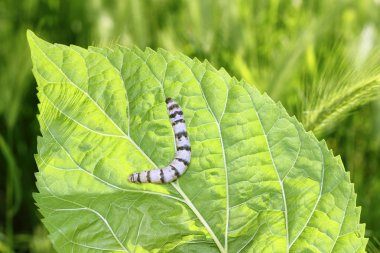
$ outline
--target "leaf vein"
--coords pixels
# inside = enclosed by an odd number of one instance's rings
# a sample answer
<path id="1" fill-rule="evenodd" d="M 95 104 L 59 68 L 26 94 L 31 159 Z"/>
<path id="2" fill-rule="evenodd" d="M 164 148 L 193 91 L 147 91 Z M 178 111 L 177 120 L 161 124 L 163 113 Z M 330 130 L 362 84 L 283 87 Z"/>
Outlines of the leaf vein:
<path id="1" fill-rule="evenodd" d="M 261 118 L 255 105 L 253 101 L 251 95 L 250 97 L 251 101 L 254 108 L 255 108 L 255 112 L 257 116 L 259 122 L 262 129 L 263 134 L 268 148 L 268 150 L 272 164 L 277 175 L 279 184 L 280 184 L 282 196 L 284 207 L 285 224 L 286 234 L 286 238 L 287 252 L 289 252 L 289 246 L 288 248 L 289 242 L 289 238 L 288 223 L 287 210 L 287 206 L 285 192 L 283 182 L 282 182 L 276 165 L 273 158 L 270 145 L 268 139 L 267 134 L 265 131 Z"/>
<path id="2" fill-rule="evenodd" d="M 320 149 L 322 165 L 321 181 L 320 186 L 320 192 L 318 196 L 318 198 L 312 210 L 308 219 L 303 227 L 298 234 L 290 244 L 288 247 L 288 251 L 291 248 L 294 243 L 300 236 L 306 227 L 314 213 L 322 195 L 322 191 L 324 182 L 324 177 L 325 173 L 324 169 L 324 156 L 320 146 L 318 144 L 319 149 Z"/>

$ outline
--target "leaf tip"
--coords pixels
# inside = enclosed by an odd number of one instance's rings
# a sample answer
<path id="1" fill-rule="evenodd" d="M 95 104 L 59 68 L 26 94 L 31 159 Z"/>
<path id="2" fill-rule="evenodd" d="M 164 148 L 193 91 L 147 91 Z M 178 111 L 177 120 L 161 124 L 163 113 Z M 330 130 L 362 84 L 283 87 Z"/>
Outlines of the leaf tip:
<path id="1" fill-rule="evenodd" d="M 45 46 L 50 45 L 50 43 L 46 41 L 45 41 L 39 37 L 32 31 L 28 29 L 26 33 L 27 37 L 27 40 L 30 48 L 33 54 L 33 49 L 37 47 L 41 47 L 40 48 Z"/>
<path id="2" fill-rule="evenodd" d="M 32 30 L 28 29 L 27 28 L 26 33 L 28 38 L 34 35 L 35 37 L 35 35 Z"/>
<path id="3" fill-rule="evenodd" d="M 27 40 L 30 47 L 32 45 L 35 38 L 37 38 L 37 37 L 34 33 L 34 32 L 29 29 L 28 28 L 26 32 Z"/>

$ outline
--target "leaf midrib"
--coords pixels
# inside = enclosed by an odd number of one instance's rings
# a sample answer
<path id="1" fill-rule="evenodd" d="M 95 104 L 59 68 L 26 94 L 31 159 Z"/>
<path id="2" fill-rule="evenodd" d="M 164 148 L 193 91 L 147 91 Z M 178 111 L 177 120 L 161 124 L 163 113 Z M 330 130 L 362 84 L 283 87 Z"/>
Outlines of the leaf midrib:
<path id="1" fill-rule="evenodd" d="M 226 248 L 224 248 L 212 229 L 211 228 L 207 222 L 185 193 L 180 186 L 177 181 L 170 183 L 184 199 L 185 202 L 188 206 L 198 218 L 207 230 L 217 246 L 222 253 L 227 252 Z M 147 62 L 149 58 L 145 60 L 140 56 L 134 52 L 130 51 L 132 53 L 144 62 L 156 80 L 161 86 L 164 91 L 163 84 L 163 82 L 158 79 L 158 78 L 152 70 Z M 204 95 L 201 84 L 197 79 L 192 71 L 191 71 L 195 78 L 198 81 L 203 97 Z M 165 58 L 166 65 L 165 70 L 164 80 L 165 80 L 167 69 L 168 63 Z M 216 116 L 214 116 L 216 124 L 218 125 L 218 129 L 220 129 L 215 117 Z M 157 168 L 158 167 L 152 160 L 152 164 Z M 208 106 L 209 110 L 213 115 L 213 113 L 210 107 Z M 191 69 L 187 64 L 186 66 L 191 70 Z M 224 148 L 223 150 L 223 156 L 224 154 Z M 207 100 L 205 99 L 205 100 L 207 104 Z M 222 143 L 222 139 L 220 137 L 221 141 Z"/>

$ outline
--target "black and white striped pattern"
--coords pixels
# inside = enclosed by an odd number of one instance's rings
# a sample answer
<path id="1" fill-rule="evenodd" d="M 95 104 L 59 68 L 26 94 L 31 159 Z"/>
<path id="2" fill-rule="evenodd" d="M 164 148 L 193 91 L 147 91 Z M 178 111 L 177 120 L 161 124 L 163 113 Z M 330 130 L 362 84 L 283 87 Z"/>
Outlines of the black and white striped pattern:
<path id="1" fill-rule="evenodd" d="M 186 170 L 190 162 L 191 156 L 191 148 L 182 111 L 179 105 L 171 98 L 166 99 L 167 108 L 172 126 L 175 135 L 176 151 L 175 157 L 173 160 L 168 166 L 161 168 L 131 174 L 129 177 L 129 181 L 135 183 L 143 183 L 147 182 L 152 183 L 167 183 L 171 182 L 175 180 L 183 174 Z"/>

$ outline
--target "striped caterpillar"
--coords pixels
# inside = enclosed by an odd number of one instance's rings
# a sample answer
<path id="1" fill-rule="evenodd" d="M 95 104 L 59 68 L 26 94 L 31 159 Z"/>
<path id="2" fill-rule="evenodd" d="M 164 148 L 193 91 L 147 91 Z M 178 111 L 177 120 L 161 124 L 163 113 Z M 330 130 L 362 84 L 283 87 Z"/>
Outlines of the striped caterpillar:
<path id="1" fill-rule="evenodd" d="M 173 181 L 179 178 L 186 170 L 190 162 L 191 156 L 191 151 L 190 142 L 187 134 L 185 122 L 184 118 L 183 113 L 179 105 L 171 98 L 166 98 L 167 109 L 175 136 L 176 150 L 175 157 L 169 165 L 165 167 L 141 172 L 134 173 L 129 176 L 129 181 L 133 183 L 168 183 Z"/>

